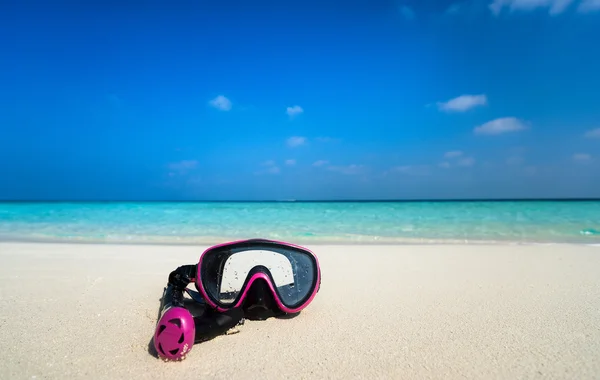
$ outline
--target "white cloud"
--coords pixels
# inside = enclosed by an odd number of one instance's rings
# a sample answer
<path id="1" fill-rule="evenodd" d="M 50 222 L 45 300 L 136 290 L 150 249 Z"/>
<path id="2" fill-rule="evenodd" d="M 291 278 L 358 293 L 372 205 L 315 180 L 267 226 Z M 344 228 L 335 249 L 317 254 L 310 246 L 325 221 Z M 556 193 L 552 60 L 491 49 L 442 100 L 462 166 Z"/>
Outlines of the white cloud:
<path id="1" fill-rule="evenodd" d="M 401 5 L 403 6 L 400 6 L 399 10 L 402 16 L 407 19 L 411 20 L 415 18 L 415 12 L 409 7 L 405 5 Z"/>
<path id="2" fill-rule="evenodd" d="M 314 161 L 313 166 L 318 167 L 324 166 L 325 165 L 329 163 L 328 161 L 324 160 L 319 160 L 315 162 Z"/>
<path id="3" fill-rule="evenodd" d="M 574 0 L 493 0 L 489 7 L 493 14 L 497 15 L 500 14 L 504 7 L 508 8 L 510 12 L 519 11 L 533 11 L 539 8 L 547 8 L 550 15 L 557 15 L 563 13 Z"/>
<path id="4" fill-rule="evenodd" d="M 576 161 L 582 162 L 586 162 L 591 160 L 591 155 L 586 153 L 578 153 L 573 155 L 573 159 Z"/>
<path id="5" fill-rule="evenodd" d="M 286 108 L 286 112 L 290 117 L 294 117 L 304 112 L 303 108 L 297 105 L 294 106 Z"/>
<path id="6" fill-rule="evenodd" d="M 289 166 L 292 166 L 296 164 L 296 160 L 294 159 L 289 159 L 285 161 L 285 164 Z"/>
<path id="7" fill-rule="evenodd" d="M 211 106 L 222 111 L 227 111 L 231 110 L 232 106 L 231 101 L 223 95 L 220 95 L 215 98 L 209 101 L 210 106 Z"/>
<path id="8" fill-rule="evenodd" d="M 475 107 L 480 106 L 487 105 L 488 101 L 487 96 L 483 94 L 479 95 L 473 95 L 465 94 L 452 99 L 445 102 L 437 102 L 438 107 L 441 111 L 450 112 L 464 112 Z"/>
<path id="9" fill-rule="evenodd" d="M 503 118 L 499 118 L 485 123 L 475 128 L 474 131 L 475 134 L 486 135 L 497 135 L 505 133 L 521 131 L 527 128 L 524 122 L 514 117 L 505 117 Z"/>
<path id="10" fill-rule="evenodd" d="M 306 143 L 306 139 L 305 137 L 297 136 L 292 136 L 294 137 L 290 137 L 287 141 L 288 146 L 293 147 L 301 146 L 302 145 Z"/>
<path id="11" fill-rule="evenodd" d="M 597 128 L 586 132 L 584 135 L 587 138 L 600 138 L 600 128 Z"/>
<path id="12" fill-rule="evenodd" d="M 174 172 L 178 172 L 182 173 L 195 168 L 197 167 L 198 161 L 196 160 L 183 160 L 181 161 L 168 164 L 168 168 L 172 171 Z M 172 176 L 171 173 L 168 175 Z"/>
<path id="13" fill-rule="evenodd" d="M 439 165 L 440 167 L 445 168 L 450 168 L 450 166 L 451 166 L 449 162 L 445 161 L 443 163 L 442 161 Z"/>
<path id="14" fill-rule="evenodd" d="M 450 152 L 446 152 L 444 156 L 446 158 L 454 158 L 459 157 L 463 155 L 463 152 L 461 151 L 448 151 Z"/>
<path id="15" fill-rule="evenodd" d="M 364 165 L 350 164 L 352 165 L 342 166 L 330 166 L 329 165 L 328 170 L 337 172 L 348 175 L 353 175 L 361 173 L 364 169 L 365 167 Z"/>
<path id="16" fill-rule="evenodd" d="M 600 0 L 582 0 L 578 8 L 579 13 L 587 13 L 596 11 L 600 11 Z"/>

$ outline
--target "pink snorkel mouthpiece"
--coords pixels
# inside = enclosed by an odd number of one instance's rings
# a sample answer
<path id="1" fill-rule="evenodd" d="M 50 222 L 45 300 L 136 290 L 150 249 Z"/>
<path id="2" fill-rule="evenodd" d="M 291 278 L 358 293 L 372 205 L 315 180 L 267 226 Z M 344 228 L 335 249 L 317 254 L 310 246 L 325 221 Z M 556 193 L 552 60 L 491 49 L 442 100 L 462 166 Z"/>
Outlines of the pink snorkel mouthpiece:
<path id="1" fill-rule="evenodd" d="M 163 359 L 167 361 L 171 360 L 175 361 L 185 359 L 185 355 L 190 352 L 195 340 L 195 323 L 192 314 L 182 306 L 178 306 L 180 303 L 174 300 L 178 296 L 177 292 L 171 294 L 169 287 L 165 291 L 165 299 L 166 303 L 161 317 L 156 326 L 154 337 L 154 346 L 159 356 Z"/>

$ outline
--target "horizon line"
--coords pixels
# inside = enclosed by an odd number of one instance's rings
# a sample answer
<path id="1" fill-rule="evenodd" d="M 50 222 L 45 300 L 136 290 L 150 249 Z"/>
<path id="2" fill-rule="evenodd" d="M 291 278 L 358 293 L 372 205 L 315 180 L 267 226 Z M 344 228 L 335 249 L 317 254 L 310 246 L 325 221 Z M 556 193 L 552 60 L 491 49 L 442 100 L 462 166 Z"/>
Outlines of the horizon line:
<path id="1" fill-rule="evenodd" d="M 306 199 L 300 199 L 276 200 L 272 199 L 256 200 L 166 200 L 154 199 L 155 200 L 116 199 L 45 199 L 0 199 L 0 203 L 387 203 L 434 202 L 503 202 L 546 201 L 600 201 L 600 197 L 570 197 L 558 198 L 554 197 L 542 198 L 535 198 L 461 198 L 401 199 Z"/>

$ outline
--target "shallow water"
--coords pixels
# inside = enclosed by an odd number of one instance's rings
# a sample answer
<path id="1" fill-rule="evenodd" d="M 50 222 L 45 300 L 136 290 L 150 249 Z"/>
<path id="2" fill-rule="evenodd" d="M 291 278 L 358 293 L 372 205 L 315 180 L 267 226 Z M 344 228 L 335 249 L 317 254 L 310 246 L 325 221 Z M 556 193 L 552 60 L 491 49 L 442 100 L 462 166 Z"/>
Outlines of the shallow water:
<path id="1" fill-rule="evenodd" d="M 457 202 L 243 202 L 197 203 L 193 202 L 171 203 L 147 202 L 49 203 L 0 203 L 0 240 L 37 241 L 65 241 L 123 243 L 214 243 L 226 240 L 259 237 L 282 240 L 305 244 L 316 243 L 456 243 L 475 242 L 498 243 L 559 243 L 600 244 L 600 201 L 515 201 Z"/>

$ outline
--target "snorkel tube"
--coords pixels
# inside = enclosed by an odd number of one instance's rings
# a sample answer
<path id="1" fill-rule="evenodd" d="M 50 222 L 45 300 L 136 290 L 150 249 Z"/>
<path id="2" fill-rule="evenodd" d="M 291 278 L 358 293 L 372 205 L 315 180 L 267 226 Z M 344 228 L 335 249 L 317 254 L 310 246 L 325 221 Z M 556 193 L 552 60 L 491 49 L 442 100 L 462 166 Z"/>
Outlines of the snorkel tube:
<path id="1" fill-rule="evenodd" d="M 198 293 L 186 287 L 195 280 L 193 276 L 196 270 L 196 265 L 182 265 L 169 274 L 169 282 L 164 289 L 160 309 L 160 316 L 156 326 L 153 340 L 155 349 L 159 357 L 166 361 L 177 361 L 184 360 L 186 356 L 192 349 L 193 345 L 227 333 L 233 328 L 244 323 L 244 311 L 240 308 L 234 308 L 221 313 L 206 307 L 202 314 L 195 316 L 187 309 L 184 303 L 184 293 L 189 294 L 193 303 L 205 305 L 204 301 Z"/>
<path id="2" fill-rule="evenodd" d="M 164 289 L 159 320 L 156 326 L 154 337 L 154 346 L 159 356 L 166 361 L 176 361 L 185 359 L 185 355 L 191 351 L 195 338 L 195 323 L 192 314 L 184 307 L 183 300 L 183 289 L 175 284 L 169 283 Z"/>

